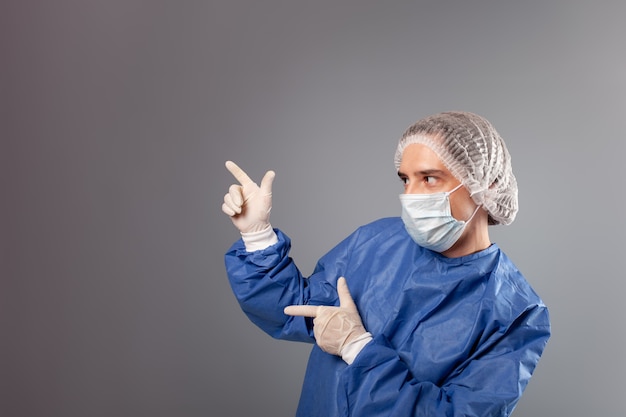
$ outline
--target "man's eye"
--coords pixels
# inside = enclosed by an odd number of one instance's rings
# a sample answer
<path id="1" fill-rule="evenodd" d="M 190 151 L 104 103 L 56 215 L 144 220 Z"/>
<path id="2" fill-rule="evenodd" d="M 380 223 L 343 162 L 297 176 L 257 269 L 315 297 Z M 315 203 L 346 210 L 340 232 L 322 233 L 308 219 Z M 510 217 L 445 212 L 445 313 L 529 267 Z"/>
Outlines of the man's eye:
<path id="1" fill-rule="evenodd" d="M 408 183 L 408 178 L 404 177 L 401 177 L 399 178 L 401 182 L 405 185 L 409 184 Z"/>
<path id="2" fill-rule="evenodd" d="M 435 184 L 436 182 L 436 178 L 432 176 L 426 176 L 425 178 L 425 182 L 429 184 Z"/>

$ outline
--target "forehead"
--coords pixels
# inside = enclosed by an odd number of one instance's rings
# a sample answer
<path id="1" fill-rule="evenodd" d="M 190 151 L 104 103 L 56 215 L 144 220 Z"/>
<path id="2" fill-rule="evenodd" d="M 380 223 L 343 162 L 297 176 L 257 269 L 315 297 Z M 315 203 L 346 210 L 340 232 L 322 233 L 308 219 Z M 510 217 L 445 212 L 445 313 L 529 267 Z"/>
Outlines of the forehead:
<path id="1" fill-rule="evenodd" d="M 399 171 L 406 174 L 414 172 L 429 170 L 439 170 L 449 174 L 449 172 L 437 154 L 429 147 L 423 144 L 417 143 L 409 145 L 404 149 L 399 167 Z"/>

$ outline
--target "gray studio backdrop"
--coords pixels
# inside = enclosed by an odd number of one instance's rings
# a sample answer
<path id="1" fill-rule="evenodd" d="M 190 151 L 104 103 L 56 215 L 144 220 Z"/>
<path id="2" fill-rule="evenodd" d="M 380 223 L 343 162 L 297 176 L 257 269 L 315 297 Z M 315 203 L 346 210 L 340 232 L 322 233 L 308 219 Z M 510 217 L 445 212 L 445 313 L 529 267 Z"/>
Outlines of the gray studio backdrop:
<path id="1" fill-rule="evenodd" d="M 508 253 L 550 307 L 554 334 L 514 416 L 623 416 L 626 372 L 623 297 L 626 288 L 623 264 L 625 223 L 623 213 L 626 96 L 625 7 L 621 1 L 281 1 L 277 0 L 163 1 L 7 1 L 0 4 L 1 148 L 0 415 L 9 417 L 210 416 L 293 416 L 310 346 L 271 339 L 247 321 L 229 290 L 222 255 L 239 235 L 219 207 L 232 180 L 223 163 L 232 158 L 258 181 L 268 168 L 276 171 L 272 223 L 294 239 L 292 255 L 307 275 L 321 255 L 362 223 L 399 213 L 400 184 L 391 162 L 399 134 L 418 118 L 443 110 L 471 110 L 489 118 L 507 141 L 520 187 L 520 212 L 513 226 L 492 229 L 492 237 Z"/>

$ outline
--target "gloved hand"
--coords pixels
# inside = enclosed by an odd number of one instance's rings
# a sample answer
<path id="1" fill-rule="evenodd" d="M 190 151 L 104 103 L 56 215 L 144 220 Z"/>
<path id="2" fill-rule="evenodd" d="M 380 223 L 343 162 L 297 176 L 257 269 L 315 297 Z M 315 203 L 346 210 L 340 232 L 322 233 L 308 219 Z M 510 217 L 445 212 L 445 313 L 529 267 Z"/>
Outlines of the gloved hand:
<path id="1" fill-rule="evenodd" d="M 349 365 L 364 345 L 372 339 L 371 335 L 364 327 L 356 306 L 349 291 L 345 278 L 341 276 L 337 282 L 337 290 L 340 302 L 340 307 L 330 306 L 293 305 L 285 308 L 284 313 L 288 315 L 310 317 L 314 317 L 313 326 L 314 334 L 318 345 L 324 352 L 341 356 Z M 354 342 L 359 344 L 357 351 L 352 351 L 349 359 L 345 357 L 346 351 Z"/>
<path id="2" fill-rule="evenodd" d="M 272 184 L 275 177 L 274 171 L 267 171 L 262 180 L 260 188 L 238 165 L 231 161 L 225 163 L 226 167 L 240 183 L 231 185 L 228 192 L 225 196 L 221 211 L 230 216 L 233 223 L 239 230 L 242 234 L 247 233 L 254 233 L 263 231 L 271 227 L 269 221 L 270 213 L 272 206 Z"/>

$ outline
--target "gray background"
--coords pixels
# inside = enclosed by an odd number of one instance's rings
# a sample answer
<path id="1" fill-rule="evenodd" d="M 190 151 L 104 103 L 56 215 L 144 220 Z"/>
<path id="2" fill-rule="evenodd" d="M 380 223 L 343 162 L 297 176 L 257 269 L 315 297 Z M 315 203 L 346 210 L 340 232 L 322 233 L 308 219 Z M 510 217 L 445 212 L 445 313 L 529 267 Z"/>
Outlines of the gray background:
<path id="1" fill-rule="evenodd" d="M 318 258 L 361 223 L 398 214 L 400 186 L 391 160 L 399 135 L 418 118 L 443 110 L 471 110 L 489 118 L 508 143 L 520 188 L 520 213 L 512 226 L 492 228 L 492 237 L 512 258 L 551 309 L 554 335 L 514 416 L 624 416 L 625 371 L 623 236 L 626 230 L 623 212 L 624 121 L 626 113 L 625 3 L 618 1 L 281 1 L 277 0 L 163 1 L 14 1 L 0 4 L 1 160 L 0 416 L 293 416 L 310 346 L 272 340 L 246 320 L 230 291 L 223 267 L 223 254 L 239 234 L 219 207 L 232 179 L 223 162 L 232 158 L 258 181 L 268 168 L 276 171 L 272 223 L 293 237 L 292 255 L 307 275 Z"/>

